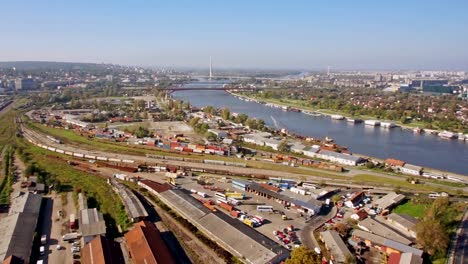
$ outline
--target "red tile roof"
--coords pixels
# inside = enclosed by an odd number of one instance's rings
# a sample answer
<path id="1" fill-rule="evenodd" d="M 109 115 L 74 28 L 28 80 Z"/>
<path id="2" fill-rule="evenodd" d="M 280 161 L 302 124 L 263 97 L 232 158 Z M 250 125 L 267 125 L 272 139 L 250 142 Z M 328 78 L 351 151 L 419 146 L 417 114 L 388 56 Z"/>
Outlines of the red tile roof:
<path id="1" fill-rule="evenodd" d="M 390 158 L 385 160 L 385 163 L 391 166 L 399 166 L 401 167 L 405 165 L 405 162 L 400 160 L 394 159 L 393 159 Z"/>
<path id="2" fill-rule="evenodd" d="M 98 236 L 83 247 L 81 254 L 81 264 L 117 264 L 124 263 L 124 261 L 120 246 L 117 242 L 107 239 L 102 236 Z"/>
<path id="3" fill-rule="evenodd" d="M 140 182 L 146 185 L 150 188 L 159 193 L 161 193 L 165 191 L 167 191 L 172 189 L 172 186 L 166 183 L 159 183 L 154 181 L 148 180 L 141 180 Z"/>
<path id="4" fill-rule="evenodd" d="M 173 264 L 177 263 L 162 239 L 159 231 L 154 224 L 148 221 L 141 221 L 134 225 L 134 228 L 125 234 L 126 243 L 129 249 L 129 253 L 133 263 L 136 264 Z"/>

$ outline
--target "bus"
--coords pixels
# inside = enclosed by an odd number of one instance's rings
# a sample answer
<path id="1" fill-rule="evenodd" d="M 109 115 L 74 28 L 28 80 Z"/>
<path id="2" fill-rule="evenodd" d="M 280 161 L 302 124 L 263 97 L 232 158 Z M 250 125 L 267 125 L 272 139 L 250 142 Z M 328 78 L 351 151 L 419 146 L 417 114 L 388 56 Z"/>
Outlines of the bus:
<path id="1" fill-rule="evenodd" d="M 220 198 L 226 200 L 227 199 L 226 195 L 222 193 L 216 192 L 215 195 L 216 198 Z"/>
<path id="2" fill-rule="evenodd" d="M 240 205 L 241 203 L 240 201 L 234 198 L 230 197 L 228 197 L 227 200 L 229 204 L 236 205 Z"/>
<path id="3" fill-rule="evenodd" d="M 257 211 L 262 212 L 273 212 L 273 208 L 272 206 L 262 205 L 258 205 L 257 207 Z"/>

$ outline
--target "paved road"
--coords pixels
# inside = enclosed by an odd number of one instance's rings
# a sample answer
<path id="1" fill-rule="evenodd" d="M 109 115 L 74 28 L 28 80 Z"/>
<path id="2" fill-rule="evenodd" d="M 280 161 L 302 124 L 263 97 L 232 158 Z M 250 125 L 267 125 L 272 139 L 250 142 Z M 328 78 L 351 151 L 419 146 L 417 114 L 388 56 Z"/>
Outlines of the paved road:
<path id="1" fill-rule="evenodd" d="M 47 221 L 44 221 L 43 229 L 48 236 L 48 252 L 51 254 L 48 256 L 50 264 L 57 263 L 72 263 L 72 256 L 70 244 L 62 242 L 61 238 L 63 234 L 68 232 L 66 227 L 68 223 L 68 217 L 69 213 L 75 212 L 74 204 L 72 198 L 71 192 L 67 194 L 67 199 L 68 201 L 64 208 L 61 196 L 54 193 L 50 199 L 49 197 L 50 202 L 46 206 L 48 212 L 46 213 L 47 217 Z M 60 218 L 58 216 L 58 211 L 60 210 L 64 211 L 64 217 Z M 57 250 L 56 246 L 59 244 L 65 248 Z"/>
<path id="2" fill-rule="evenodd" d="M 314 249 L 315 247 L 319 247 L 319 245 L 314 236 L 313 232 L 318 228 L 334 217 L 337 213 L 337 207 L 334 206 L 334 207 L 325 214 L 323 215 L 319 215 L 315 217 L 313 217 L 303 229 L 301 233 L 300 232 L 301 239 L 304 245 L 310 249 Z"/>
<path id="3" fill-rule="evenodd" d="M 467 264 L 468 262 L 468 210 L 467 210 L 461 223 L 458 230 L 457 231 L 457 239 L 455 243 L 455 245 L 453 249 L 453 259 L 452 263 L 455 264 Z"/>

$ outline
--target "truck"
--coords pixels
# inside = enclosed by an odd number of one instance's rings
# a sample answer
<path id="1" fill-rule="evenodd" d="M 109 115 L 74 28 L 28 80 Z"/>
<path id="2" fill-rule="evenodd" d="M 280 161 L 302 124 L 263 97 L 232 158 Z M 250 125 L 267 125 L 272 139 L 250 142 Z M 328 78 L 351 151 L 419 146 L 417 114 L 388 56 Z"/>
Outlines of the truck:
<path id="1" fill-rule="evenodd" d="M 77 228 L 77 226 L 75 214 L 70 214 L 69 223 L 69 228 L 72 230 L 76 230 Z"/>
<path id="2" fill-rule="evenodd" d="M 81 236 L 82 235 L 76 232 L 72 232 L 74 233 L 68 233 L 62 236 L 62 240 L 65 241 L 72 241 L 80 238 Z"/>
<path id="3" fill-rule="evenodd" d="M 47 242 L 47 235 L 42 235 L 41 238 L 41 245 L 45 245 Z"/>

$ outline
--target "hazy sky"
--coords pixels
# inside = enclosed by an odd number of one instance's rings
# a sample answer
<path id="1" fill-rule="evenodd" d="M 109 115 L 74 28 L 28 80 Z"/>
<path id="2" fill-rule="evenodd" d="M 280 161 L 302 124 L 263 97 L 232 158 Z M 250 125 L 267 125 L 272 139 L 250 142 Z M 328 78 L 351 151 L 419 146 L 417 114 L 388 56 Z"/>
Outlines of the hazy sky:
<path id="1" fill-rule="evenodd" d="M 329 65 L 336 69 L 468 69 L 468 1 L 396 0 L 388 1 L 364 0 L 290 1 L 277 0 L 186 1 L 128 0 L 63 0 L 59 1 L 39 0 L 0 0 L 0 61 L 29 60 L 99 62 L 140 65 L 195 66 L 208 67 L 210 54 L 216 67 L 267 68 L 295 68 L 324 69 Z"/>

